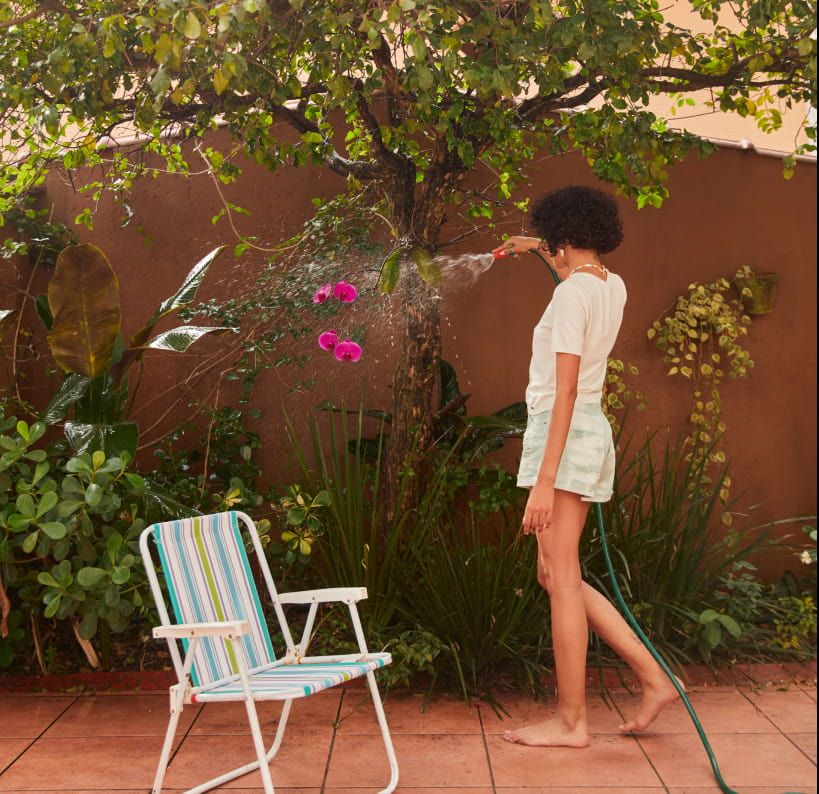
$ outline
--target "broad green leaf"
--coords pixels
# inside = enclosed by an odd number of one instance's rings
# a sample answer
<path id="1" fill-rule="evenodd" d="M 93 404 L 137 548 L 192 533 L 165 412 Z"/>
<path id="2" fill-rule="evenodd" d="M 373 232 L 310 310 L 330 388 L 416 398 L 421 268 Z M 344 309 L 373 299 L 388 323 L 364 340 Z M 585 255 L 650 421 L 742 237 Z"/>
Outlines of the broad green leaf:
<path id="1" fill-rule="evenodd" d="M 122 535 L 118 532 L 113 532 L 108 537 L 106 541 L 106 549 L 112 561 L 116 559 L 123 542 Z"/>
<path id="2" fill-rule="evenodd" d="M 92 639 L 96 634 L 98 626 L 98 613 L 92 609 L 88 609 L 84 614 L 78 629 L 80 637 L 86 640 Z"/>
<path id="3" fill-rule="evenodd" d="M 119 565 L 121 566 L 114 566 L 112 570 L 112 580 L 115 584 L 120 585 L 125 584 L 131 578 L 131 571 L 129 567 Z"/>
<path id="4" fill-rule="evenodd" d="M 735 638 L 739 638 L 742 634 L 742 628 L 733 618 L 727 615 L 721 614 L 717 618 L 721 625 L 726 628 L 731 635 Z"/>
<path id="5" fill-rule="evenodd" d="M 51 330 L 53 323 L 53 316 L 49 307 L 48 300 L 48 296 L 44 294 L 38 294 L 35 300 L 35 310 L 43 323 L 47 331 Z"/>
<path id="6" fill-rule="evenodd" d="M 46 618 L 50 618 L 54 617 L 59 609 L 61 602 L 61 597 L 62 596 L 58 595 L 49 602 L 45 608 L 43 613 Z"/>
<path id="7" fill-rule="evenodd" d="M 40 531 L 36 530 L 27 536 L 21 545 L 22 550 L 26 553 L 31 553 L 34 549 L 37 543 L 39 536 L 39 532 Z"/>
<path id="8" fill-rule="evenodd" d="M 83 567 L 77 572 L 76 577 L 77 582 L 83 587 L 89 588 L 94 586 L 107 577 L 108 571 L 98 567 Z"/>
<path id="9" fill-rule="evenodd" d="M 329 491 L 325 490 L 321 490 L 314 498 L 312 504 L 313 507 L 327 507 L 331 505 L 332 501 Z"/>
<path id="10" fill-rule="evenodd" d="M 68 373 L 59 388 L 40 417 L 41 421 L 49 425 L 60 421 L 65 415 L 70 407 L 83 397 L 88 391 L 90 379 L 84 375 Z"/>
<path id="11" fill-rule="evenodd" d="M 36 510 L 33 498 L 30 494 L 24 493 L 17 497 L 16 503 L 17 511 L 26 518 L 34 518 L 36 514 Z"/>
<path id="12" fill-rule="evenodd" d="M 193 40 L 198 39 L 203 31 L 199 20 L 196 14 L 192 12 L 188 12 L 185 20 L 184 31 L 183 31 L 186 38 Z"/>
<path id="13" fill-rule="evenodd" d="M 405 250 L 402 248 L 396 248 L 387 255 L 382 264 L 377 286 L 378 290 L 385 294 L 391 293 L 397 285 L 400 273 L 400 262 Z"/>
<path id="14" fill-rule="evenodd" d="M 46 572 L 40 572 L 37 577 L 37 581 L 41 584 L 45 586 L 55 588 L 59 588 L 59 584 L 50 573 Z"/>
<path id="15" fill-rule="evenodd" d="M 230 84 L 230 77 L 226 74 L 224 70 L 220 68 L 215 71 L 213 75 L 213 84 L 218 96 L 221 95 L 227 89 Z"/>
<path id="16" fill-rule="evenodd" d="M 226 246 L 218 246 L 205 255 L 189 272 L 176 292 L 161 303 L 146 325 L 130 338 L 131 347 L 140 347 L 145 344 L 157 322 L 165 316 L 191 303 L 195 298 L 198 289 L 204 279 L 211 264 L 225 250 Z"/>
<path id="17" fill-rule="evenodd" d="M 58 257 L 54 273 L 48 285 L 48 299 L 54 322 L 47 338 L 54 359 L 63 370 L 95 378 L 107 369 L 120 327 L 119 283 L 109 262 L 101 250 L 89 244 L 66 247 Z"/>
<path id="18" fill-rule="evenodd" d="M 65 525 L 59 522 L 47 522 L 40 525 L 41 531 L 53 540 L 59 540 L 65 537 L 67 533 L 67 529 Z"/>
<path id="19" fill-rule="evenodd" d="M 180 327 L 161 333 L 146 343 L 146 348 L 177 352 L 185 352 L 193 344 L 206 335 L 216 333 L 222 333 L 236 330 L 229 327 L 180 326 Z"/>
<path id="20" fill-rule="evenodd" d="M 420 247 L 415 247 L 409 252 L 418 269 L 419 274 L 424 281 L 431 286 L 437 286 L 442 281 L 442 276 L 439 268 L 426 250 Z"/>
<path id="21" fill-rule="evenodd" d="M 76 453 L 103 451 L 108 458 L 119 456 L 125 452 L 132 459 L 135 454 L 139 438 L 138 425 L 134 422 L 123 422 L 111 425 L 105 424 L 93 424 L 74 422 L 66 422 L 64 428 L 66 438 Z"/>
<path id="22" fill-rule="evenodd" d="M 90 483 L 86 489 L 85 498 L 86 503 L 91 507 L 95 507 L 99 505 L 102 499 L 103 493 L 101 486 L 96 483 Z"/>
<path id="23" fill-rule="evenodd" d="M 59 500 L 58 496 L 55 492 L 51 491 L 43 494 L 41 497 L 36 510 L 36 517 L 39 518 L 47 513 L 56 505 Z"/>

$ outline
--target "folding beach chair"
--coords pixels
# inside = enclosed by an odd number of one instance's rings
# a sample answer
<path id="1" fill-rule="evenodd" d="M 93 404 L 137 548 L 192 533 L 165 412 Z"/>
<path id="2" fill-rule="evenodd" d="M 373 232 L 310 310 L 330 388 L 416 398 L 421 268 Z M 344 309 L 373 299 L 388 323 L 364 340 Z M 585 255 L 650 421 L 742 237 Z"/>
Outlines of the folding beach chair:
<path id="1" fill-rule="evenodd" d="M 398 781 L 398 766 L 373 671 L 392 662 L 389 653 L 369 653 L 356 604 L 367 597 L 366 588 L 337 588 L 278 594 L 253 520 L 243 513 L 233 511 L 152 525 L 141 533 L 140 547 L 161 623 L 153 632 L 155 638 L 167 638 L 178 682 L 170 688 L 170 719 L 152 791 L 160 794 L 179 719 L 184 704 L 241 701 L 245 703 L 256 759 L 188 790 L 188 794 L 200 794 L 259 768 L 266 794 L 274 794 L 269 765 L 280 748 L 293 701 L 310 696 L 361 676 L 366 676 L 386 748 L 391 774 L 389 784 L 380 794 L 393 793 Z M 356 654 L 310 657 L 307 653 L 320 603 L 347 603 L 360 652 Z M 286 646 L 285 656 L 276 659 L 246 551 L 240 523 L 247 532 Z M 255 702 L 265 700 L 284 701 L 279 723 L 270 750 L 265 749 Z M 294 643 L 282 608 L 288 604 L 310 605 L 300 643 Z M 149 547 L 152 541 L 157 550 L 174 618 L 169 615 Z"/>

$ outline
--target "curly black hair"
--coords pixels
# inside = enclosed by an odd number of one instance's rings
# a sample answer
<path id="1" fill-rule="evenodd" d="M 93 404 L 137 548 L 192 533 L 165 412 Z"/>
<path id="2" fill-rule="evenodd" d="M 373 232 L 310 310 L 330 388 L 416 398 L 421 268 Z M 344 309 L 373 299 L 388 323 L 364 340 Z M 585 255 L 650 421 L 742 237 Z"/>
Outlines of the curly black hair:
<path id="1" fill-rule="evenodd" d="M 569 186 L 549 192 L 536 202 L 532 210 L 531 219 L 538 236 L 545 242 L 550 252 L 555 253 L 560 246 L 569 245 L 579 249 L 593 250 L 599 254 L 604 254 L 615 250 L 623 240 L 623 230 L 616 202 L 611 196 L 599 190 L 581 186 Z"/>

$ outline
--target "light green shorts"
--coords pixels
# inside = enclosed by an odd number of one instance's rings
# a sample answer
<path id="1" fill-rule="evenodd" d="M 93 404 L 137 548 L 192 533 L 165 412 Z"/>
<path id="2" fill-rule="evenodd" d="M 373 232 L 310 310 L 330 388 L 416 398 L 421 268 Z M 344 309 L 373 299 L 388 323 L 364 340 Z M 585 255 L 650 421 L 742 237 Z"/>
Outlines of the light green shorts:
<path id="1" fill-rule="evenodd" d="M 554 486 L 558 489 L 580 494 L 584 502 L 608 502 L 612 495 L 615 467 L 615 456 L 611 425 L 597 403 L 575 405 L 566 443 Z M 518 487 L 530 487 L 534 485 L 543 458 L 550 420 L 551 410 L 528 415 L 517 481 Z"/>

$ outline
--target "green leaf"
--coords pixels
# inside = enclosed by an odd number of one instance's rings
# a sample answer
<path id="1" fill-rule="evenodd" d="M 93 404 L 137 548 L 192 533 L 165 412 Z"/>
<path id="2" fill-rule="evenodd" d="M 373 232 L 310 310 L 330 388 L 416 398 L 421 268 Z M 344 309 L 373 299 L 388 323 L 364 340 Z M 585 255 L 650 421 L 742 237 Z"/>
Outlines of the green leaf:
<path id="1" fill-rule="evenodd" d="M 52 509 L 56 505 L 59 500 L 58 494 L 50 490 L 42 495 L 36 509 L 36 517 L 39 518 Z"/>
<path id="2" fill-rule="evenodd" d="M 98 626 L 98 614 L 96 610 L 92 609 L 88 609 L 84 614 L 78 630 L 80 637 L 86 640 L 92 639 L 96 634 Z"/>
<path id="3" fill-rule="evenodd" d="M 329 507 L 332 503 L 331 494 L 326 490 L 322 490 L 315 496 L 312 502 L 312 507 Z"/>
<path id="4" fill-rule="evenodd" d="M 440 270 L 430 255 L 428 251 L 420 247 L 414 247 L 410 252 L 411 257 L 417 266 L 420 277 L 429 285 L 434 287 L 440 284 L 442 277 Z"/>
<path id="5" fill-rule="evenodd" d="M 120 549 L 121 549 L 123 542 L 122 535 L 118 532 L 112 532 L 108 537 L 106 541 L 106 550 L 112 561 L 116 559 Z"/>
<path id="6" fill-rule="evenodd" d="M 86 489 L 85 498 L 85 502 L 91 507 L 97 507 L 100 503 L 102 499 L 103 493 L 101 486 L 96 483 L 90 483 Z"/>
<path id="7" fill-rule="evenodd" d="M 19 495 L 16 501 L 16 506 L 19 513 L 26 518 L 33 519 L 36 514 L 36 508 L 32 496 L 27 493 Z"/>
<path id="8" fill-rule="evenodd" d="M 54 316 L 53 325 L 47 336 L 49 347 L 56 362 L 63 370 L 95 378 L 107 369 L 120 327 L 119 283 L 109 262 L 101 250 L 90 244 L 68 246 L 59 254 L 54 273 L 48 285 L 49 306 Z"/>
<path id="9" fill-rule="evenodd" d="M 227 89 L 230 84 L 230 76 L 221 68 L 215 71 L 212 78 L 214 87 L 218 95 L 221 95 Z"/>
<path id="10" fill-rule="evenodd" d="M 82 398 L 88 391 L 90 380 L 87 376 L 74 373 L 68 373 L 60 386 L 41 415 L 40 420 L 49 425 L 60 421 L 65 415 L 70 407 Z"/>
<path id="11" fill-rule="evenodd" d="M 736 639 L 742 635 L 742 629 L 738 622 L 728 615 L 720 614 L 717 619 L 722 626 Z"/>
<path id="12" fill-rule="evenodd" d="M 59 589 L 60 585 L 49 572 L 40 572 L 37 577 L 37 581 L 41 584 L 45 586 Z"/>
<path id="13" fill-rule="evenodd" d="M 222 254 L 226 247 L 222 245 L 215 248 L 198 261 L 186 276 L 182 283 L 175 293 L 163 301 L 151 317 L 147 324 L 131 337 L 130 341 L 131 347 L 140 347 L 145 344 L 153 328 L 160 319 L 177 310 L 192 303 L 212 263 Z"/>
<path id="14" fill-rule="evenodd" d="M 112 580 L 115 584 L 120 585 L 125 584 L 131 578 L 131 569 L 125 566 L 114 566 L 112 570 Z"/>
<path id="15" fill-rule="evenodd" d="M 91 424 L 75 422 L 66 422 L 64 426 L 64 433 L 72 448 L 77 454 L 91 452 L 103 451 L 107 457 L 111 458 L 126 454 L 132 459 L 135 455 L 139 437 L 138 426 L 136 422 L 123 422 L 115 424 Z"/>
<path id="16" fill-rule="evenodd" d="M 59 609 L 61 602 L 61 597 L 62 596 L 58 595 L 49 602 L 45 608 L 43 613 L 46 618 L 50 618 L 54 617 Z"/>
<path id="17" fill-rule="evenodd" d="M 64 524 L 57 522 L 47 522 L 40 525 L 40 529 L 50 538 L 53 540 L 59 540 L 65 537 L 67 533 L 67 529 Z"/>
<path id="18" fill-rule="evenodd" d="M 83 567 L 77 572 L 76 577 L 77 582 L 83 587 L 90 588 L 96 585 L 108 576 L 108 572 L 104 569 L 97 567 Z"/>
<path id="19" fill-rule="evenodd" d="M 199 20 L 196 14 L 192 12 L 188 12 L 185 21 L 184 29 L 183 31 L 186 38 L 194 40 L 199 38 L 202 32 L 202 28 Z"/>
<path id="20" fill-rule="evenodd" d="M 27 536 L 21 545 L 22 550 L 26 553 L 31 553 L 34 549 L 37 543 L 40 531 L 36 530 Z"/>
<path id="21" fill-rule="evenodd" d="M 377 285 L 377 289 L 384 294 L 389 294 L 394 290 L 398 282 L 400 271 L 400 262 L 405 249 L 402 248 L 396 248 L 387 255 L 383 261 Z"/>
<path id="22" fill-rule="evenodd" d="M 43 323 L 47 331 L 50 331 L 53 324 L 53 317 L 49 308 L 47 295 L 43 294 L 38 294 L 35 300 L 35 309 L 37 314 Z"/>
<path id="23" fill-rule="evenodd" d="M 717 648 L 721 642 L 722 636 L 721 624 L 715 620 L 706 625 L 703 633 L 703 637 L 706 643 L 712 648 Z"/>
<path id="24" fill-rule="evenodd" d="M 216 333 L 222 333 L 236 330 L 228 327 L 181 326 L 160 334 L 147 342 L 146 347 L 152 349 L 165 350 L 175 352 L 186 352 L 189 347 L 206 335 Z"/>

